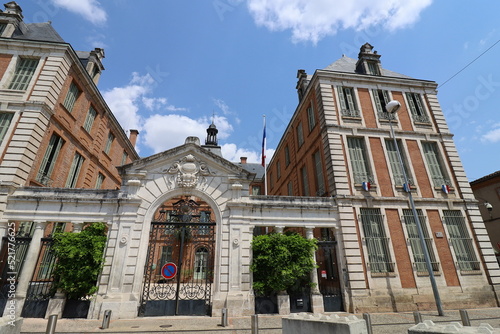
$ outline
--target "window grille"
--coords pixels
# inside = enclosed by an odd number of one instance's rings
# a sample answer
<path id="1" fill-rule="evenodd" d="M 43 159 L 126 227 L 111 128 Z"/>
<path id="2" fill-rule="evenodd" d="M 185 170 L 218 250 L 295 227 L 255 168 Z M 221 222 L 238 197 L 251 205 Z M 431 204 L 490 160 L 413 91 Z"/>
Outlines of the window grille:
<path id="1" fill-rule="evenodd" d="M 388 138 L 385 142 L 390 165 L 395 185 L 402 186 L 405 182 L 403 171 L 401 167 L 397 150 L 393 140 Z M 402 150 L 402 144 L 400 140 L 397 140 L 398 148 L 400 155 L 401 153 L 401 158 L 403 162 L 403 166 L 410 185 L 414 185 L 414 181 L 411 179 L 408 166 L 404 152 Z"/>
<path id="2" fill-rule="evenodd" d="M 360 219 L 362 224 L 367 250 L 370 270 L 374 273 L 383 273 L 394 272 L 394 264 L 391 260 L 389 248 L 389 238 L 385 236 L 385 231 L 383 225 L 383 217 L 380 212 L 380 209 L 362 208 L 360 210 Z"/>
<path id="3" fill-rule="evenodd" d="M 338 92 L 341 112 L 342 116 L 349 117 L 360 117 L 360 112 L 356 104 L 355 96 L 353 88 L 349 87 L 338 87 Z"/>
<path id="4" fill-rule="evenodd" d="M 72 82 L 69 89 L 64 101 L 63 104 L 67 111 L 72 112 L 73 109 L 80 92 L 78 88 L 75 83 Z"/>
<path id="5" fill-rule="evenodd" d="M 110 132 L 108 135 L 108 137 L 104 152 L 107 154 L 109 154 L 112 144 L 115 138 L 115 136 Z"/>
<path id="6" fill-rule="evenodd" d="M 459 269 L 463 271 L 473 271 L 480 270 L 480 264 L 477 259 L 472 240 L 470 236 L 466 225 L 466 221 L 460 210 L 445 210 L 443 213 L 443 220 L 447 228 L 451 244 L 453 248 Z"/>
<path id="7" fill-rule="evenodd" d="M 371 176 L 367 158 L 366 155 L 366 151 L 363 138 L 351 137 L 347 138 L 348 145 L 348 149 L 351 162 L 352 171 L 355 184 L 361 184 L 364 182 L 373 182 L 373 177 Z"/>
<path id="8" fill-rule="evenodd" d="M 437 145 L 435 142 L 423 142 L 422 145 L 429 172 L 433 181 L 434 187 L 440 187 L 443 185 L 450 185 L 451 187 L 451 182 L 448 178 L 442 163 L 439 153 Z"/>
<path id="9" fill-rule="evenodd" d="M 410 110 L 412 117 L 415 122 L 426 123 L 430 123 L 430 119 L 426 113 L 421 99 L 421 95 L 416 93 L 408 93 L 407 91 L 406 95 Z"/>
<path id="10" fill-rule="evenodd" d="M 97 113 L 93 107 L 91 106 L 88 111 L 84 124 L 84 129 L 89 133 L 90 133 L 93 125 L 93 123 L 97 114 Z"/>
<path id="11" fill-rule="evenodd" d="M 36 59 L 24 58 L 20 57 L 17 63 L 13 79 L 7 89 L 18 90 L 26 90 L 40 60 Z"/>
<path id="12" fill-rule="evenodd" d="M 314 110 L 312 104 L 307 108 L 308 123 L 309 127 L 309 131 L 310 133 L 315 126 L 316 124 L 315 114 L 314 116 Z"/>

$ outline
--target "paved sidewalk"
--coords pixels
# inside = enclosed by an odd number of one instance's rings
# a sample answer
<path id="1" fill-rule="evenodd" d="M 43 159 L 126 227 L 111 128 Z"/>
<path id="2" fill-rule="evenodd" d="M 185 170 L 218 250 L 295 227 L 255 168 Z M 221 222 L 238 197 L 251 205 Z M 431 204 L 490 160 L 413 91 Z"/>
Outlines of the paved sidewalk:
<path id="1" fill-rule="evenodd" d="M 71 319 L 57 319 L 56 334 L 78 334 L 101 333 L 109 334 L 128 333 L 181 333 L 185 334 L 194 333 L 214 334 L 245 333 L 251 333 L 251 317 L 245 317 L 229 318 L 229 327 L 221 327 L 221 318 L 186 316 L 179 316 L 175 317 L 148 317 L 125 320 L 119 319 L 110 321 L 109 329 L 101 329 L 102 320 Z M 407 333 L 408 328 L 414 326 L 414 317 L 413 312 L 403 312 L 399 313 L 370 313 L 373 334 Z M 482 323 L 487 323 L 496 328 L 500 328 L 500 308 L 489 308 L 485 309 L 473 309 L 467 310 L 472 326 L 478 326 Z M 281 315 L 258 315 L 259 334 L 281 334 Z M 459 310 L 445 310 L 445 316 L 438 316 L 437 312 L 427 311 L 421 312 L 422 320 L 431 320 L 437 323 L 461 322 Z M 20 333 L 31 334 L 45 334 L 48 319 L 25 319 Z M 345 317 L 348 313 L 335 313 Z M 356 314 L 358 318 L 363 318 L 363 314 Z"/>

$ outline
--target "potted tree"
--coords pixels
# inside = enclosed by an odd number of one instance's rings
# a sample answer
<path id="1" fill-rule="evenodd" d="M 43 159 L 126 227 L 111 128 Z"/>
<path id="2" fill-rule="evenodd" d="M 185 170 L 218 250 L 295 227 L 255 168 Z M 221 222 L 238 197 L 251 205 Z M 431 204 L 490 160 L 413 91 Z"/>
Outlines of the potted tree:
<path id="1" fill-rule="evenodd" d="M 277 295 L 288 292 L 292 298 L 292 305 L 296 305 L 295 299 L 309 300 L 308 290 L 314 284 L 310 282 L 310 274 L 316 267 L 312 254 L 317 248 L 316 239 L 307 239 L 296 233 L 287 233 L 283 234 L 275 233 L 254 237 L 252 242 L 253 256 L 253 261 L 251 265 L 251 270 L 253 273 L 253 288 L 256 293 L 255 302 L 255 313 L 278 313 Z"/>
<path id="2" fill-rule="evenodd" d="M 80 233 L 65 232 L 55 233 L 51 250 L 57 258 L 53 273 L 54 283 L 53 288 L 56 290 L 65 294 L 67 299 L 63 312 L 63 317 L 72 318 L 86 318 L 87 316 L 90 303 L 90 297 L 97 292 L 97 280 L 102 268 L 104 250 L 106 242 L 106 224 L 102 223 L 94 223 L 86 225 Z"/>

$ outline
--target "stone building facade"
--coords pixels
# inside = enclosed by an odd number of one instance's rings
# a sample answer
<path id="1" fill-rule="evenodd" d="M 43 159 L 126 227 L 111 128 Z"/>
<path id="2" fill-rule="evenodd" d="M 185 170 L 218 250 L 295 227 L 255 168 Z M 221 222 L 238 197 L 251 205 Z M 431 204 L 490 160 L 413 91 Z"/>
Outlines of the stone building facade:
<path id="1" fill-rule="evenodd" d="M 344 56 L 325 68 L 308 75 L 304 70 L 299 70 L 297 87 L 299 103 L 267 169 L 269 193 L 273 195 L 318 196 L 333 198 L 338 208 L 339 225 L 335 232 L 340 275 L 322 279 L 320 274 L 320 286 L 334 280 L 340 280 L 345 309 L 349 311 L 403 311 L 435 308 L 435 302 L 408 194 L 411 191 L 430 257 L 436 283 L 445 308 L 496 306 L 500 272 L 475 198 L 468 181 L 437 98 L 437 85 L 434 81 L 420 80 L 385 69 L 380 60 L 381 56 L 367 43 L 361 47 L 357 60 Z M 389 113 L 384 106 L 391 100 L 397 100 L 402 106 L 397 115 Z M 397 151 L 402 155 L 404 171 L 410 181 L 406 184 Z M 397 146 L 391 133 L 391 125 L 394 129 Z"/>

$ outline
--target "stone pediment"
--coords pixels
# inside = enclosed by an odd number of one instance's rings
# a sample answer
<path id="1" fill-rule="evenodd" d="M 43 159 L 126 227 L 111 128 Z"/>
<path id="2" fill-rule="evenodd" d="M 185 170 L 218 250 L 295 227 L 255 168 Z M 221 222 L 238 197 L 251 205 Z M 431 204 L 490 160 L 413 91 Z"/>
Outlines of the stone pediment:
<path id="1" fill-rule="evenodd" d="M 170 185 L 182 188 L 188 188 L 196 186 L 198 183 L 211 176 L 225 176 L 238 179 L 251 181 L 254 175 L 239 166 L 204 148 L 199 145 L 199 140 L 194 140 L 190 136 L 185 144 L 169 150 L 138 160 L 126 165 L 118 167 L 120 173 L 124 182 L 133 179 L 154 178 L 154 175 L 165 178 Z"/>

